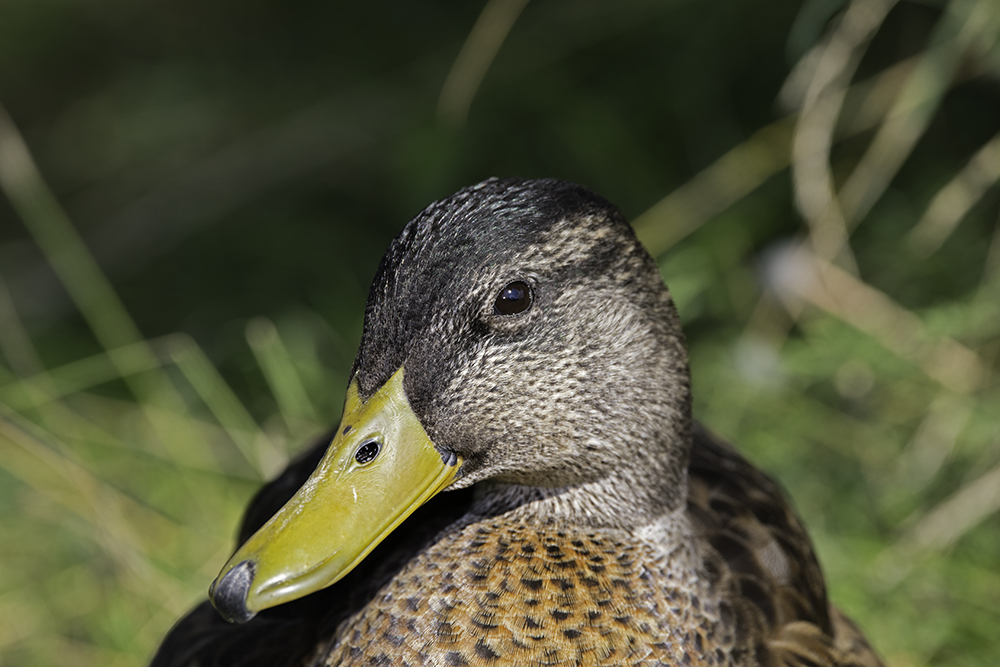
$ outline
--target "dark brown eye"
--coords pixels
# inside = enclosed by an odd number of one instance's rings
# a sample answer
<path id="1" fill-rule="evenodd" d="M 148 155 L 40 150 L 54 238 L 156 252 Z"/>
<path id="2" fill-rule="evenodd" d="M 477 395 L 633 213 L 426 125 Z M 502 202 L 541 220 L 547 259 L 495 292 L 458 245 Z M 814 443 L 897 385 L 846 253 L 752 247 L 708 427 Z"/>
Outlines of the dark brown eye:
<path id="1" fill-rule="evenodd" d="M 531 295 L 527 284 L 522 281 L 516 281 L 507 285 L 502 289 L 497 298 L 494 305 L 494 312 L 498 315 L 514 315 L 523 312 L 529 308 L 531 304 Z"/>
<path id="2" fill-rule="evenodd" d="M 363 465 L 368 463 L 374 459 L 379 454 L 381 447 L 380 443 L 376 440 L 369 440 L 361 445 L 355 454 L 355 458 L 358 463 Z"/>

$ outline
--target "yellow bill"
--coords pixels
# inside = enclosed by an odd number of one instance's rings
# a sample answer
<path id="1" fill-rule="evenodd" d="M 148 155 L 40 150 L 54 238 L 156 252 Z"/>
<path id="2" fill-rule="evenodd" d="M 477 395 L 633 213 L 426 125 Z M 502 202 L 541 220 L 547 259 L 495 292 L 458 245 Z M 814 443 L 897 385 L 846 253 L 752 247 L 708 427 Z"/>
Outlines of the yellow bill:
<path id="1" fill-rule="evenodd" d="M 210 599 L 222 616 L 231 622 L 245 622 L 264 609 L 288 602 L 331 585 L 349 572 L 412 512 L 452 482 L 460 466 L 460 457 L 439 454 L 410 407 L 403 388 L 402 367 L 366 402 L 359 400 L 356 382 L 349 386 L 342 423 L 321 463 L 294 497 L 234 554 L 209 589 Z"/>

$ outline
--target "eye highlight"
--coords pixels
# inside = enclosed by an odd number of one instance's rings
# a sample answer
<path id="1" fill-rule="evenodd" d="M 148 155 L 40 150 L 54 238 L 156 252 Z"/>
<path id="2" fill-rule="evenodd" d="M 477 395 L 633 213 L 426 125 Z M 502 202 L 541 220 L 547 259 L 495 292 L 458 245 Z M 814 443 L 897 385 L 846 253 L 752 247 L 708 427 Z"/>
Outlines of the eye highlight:
<path id="1" fill-rule="evenodd" d="M 494 304 L 494 314 L 499 315 L 513 315 L 521 313 L 527 310 L 531 305 L 532 300 L 530 291 L 528 285 L 522 281 L 514 281 L 505 286 L 498 295 Z"/>

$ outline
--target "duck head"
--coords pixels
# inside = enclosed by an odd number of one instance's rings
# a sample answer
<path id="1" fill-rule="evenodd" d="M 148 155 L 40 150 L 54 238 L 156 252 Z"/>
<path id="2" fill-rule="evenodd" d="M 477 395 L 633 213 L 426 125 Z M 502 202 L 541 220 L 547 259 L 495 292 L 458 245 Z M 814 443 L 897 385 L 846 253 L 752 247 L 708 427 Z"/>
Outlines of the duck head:
<path id="1" fill-rule="evenodd" d="M 616 208 L 584 188 L 556 180 L 491 179 L 428 206 L 392 242 L 378 270 L 369 295 L 361 344 L 352 370 L 342 422 L 321 464 L 296 495 L 233 555 L 209 590 L 214 605 L 228 621 L 245 621 L 264 608 L 290 601 L 334 583 L 350 570 L 413 511 L 440 491 L 477 484 L 496 512 L 536 507 L 537 519 L 628 529 L 684 505 L 690 422 L 689 374 L 679 320 L 657 267 Z"/>

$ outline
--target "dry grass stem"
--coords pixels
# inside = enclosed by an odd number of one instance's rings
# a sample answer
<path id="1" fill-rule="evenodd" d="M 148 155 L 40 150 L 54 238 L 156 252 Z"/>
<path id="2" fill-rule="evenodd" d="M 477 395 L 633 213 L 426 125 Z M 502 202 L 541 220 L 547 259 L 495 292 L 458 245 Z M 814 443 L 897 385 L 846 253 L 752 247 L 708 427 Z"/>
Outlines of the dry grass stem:
<path id="1" fill-rule="evenodd" d="M 991 44 L 997 39 L 998 21 L 991 13 L 994 0 L 957 0 L 947 4 L 945 16 L 938 25 L 930 47 L 923 52 L 907 83 L 876 134 L 869 148 L 842 187 L 840 197 L 849 230 L 865 217 L 888 186 L 927 128 L 946 90 L 951 86 L 962 58 L 968 54 L 980 52 L 986 44 Z"/>
<path id="2" fill-rule="evenodd" d="M 488 70 L 517 19 L 527 4 L 529 0 L 488 0 L 474 25 L 454 62 L 442 88 L 438 102 L 438 116 L 447 121 L 458 124 L 464 123 L 473 100 Z"/>
<path id="3" fill-rule="evenodd" d="M 953 339 L 946 337 L 934 338 L 928 335 L 920 318 L 894 301 L 884 293 L 863 282 L 853 275 L 802 247 L 778 261 L 786 263 L 781 270 L 785 277 L 777 285 L 780 295 L 804 300 L 874 338 L 888 350 L 915 363 L 928 375 L 953 392 L 960 394 L 974 393 L 992 381 L 991 371 L 976 353 Z"/>
<path id="4" fill-rule="evenodd" d="M 934 197 L 922 217 L 909 234 L 907 240 L 916 251 L 924 256 L 930 255 L 940 247 L 969 211 L 1000 178 L 1000 132 L 977 152 L 963 169 L 952 178 Z"/>
<path id="5" fill-rule="evenodd" d="M 986 473 L 961 488 L 919 520 L 902 538 L 901 545 L 904 550 L 945 550 L 976 525 L 1000 510 L 1000 464 Z"/>
<path id="6" fill-rule="evenodd" d="M 792 147 L 792 171 L 798 208 L 809 225 L 813 249 L 819 256 L 832 260 L 836 258 L 854 274 L 858 270 L 848 245 L 848 224 L 835 191 L 836 187 L 830 166 L 830 156 L 835 132 L 851 79 L 868 44 L 894 4 L 895 0 L 853 0 L 825 43 L 817 48 L 820 53 L 803 61 L 812 65 L 801 104 Z"/>

